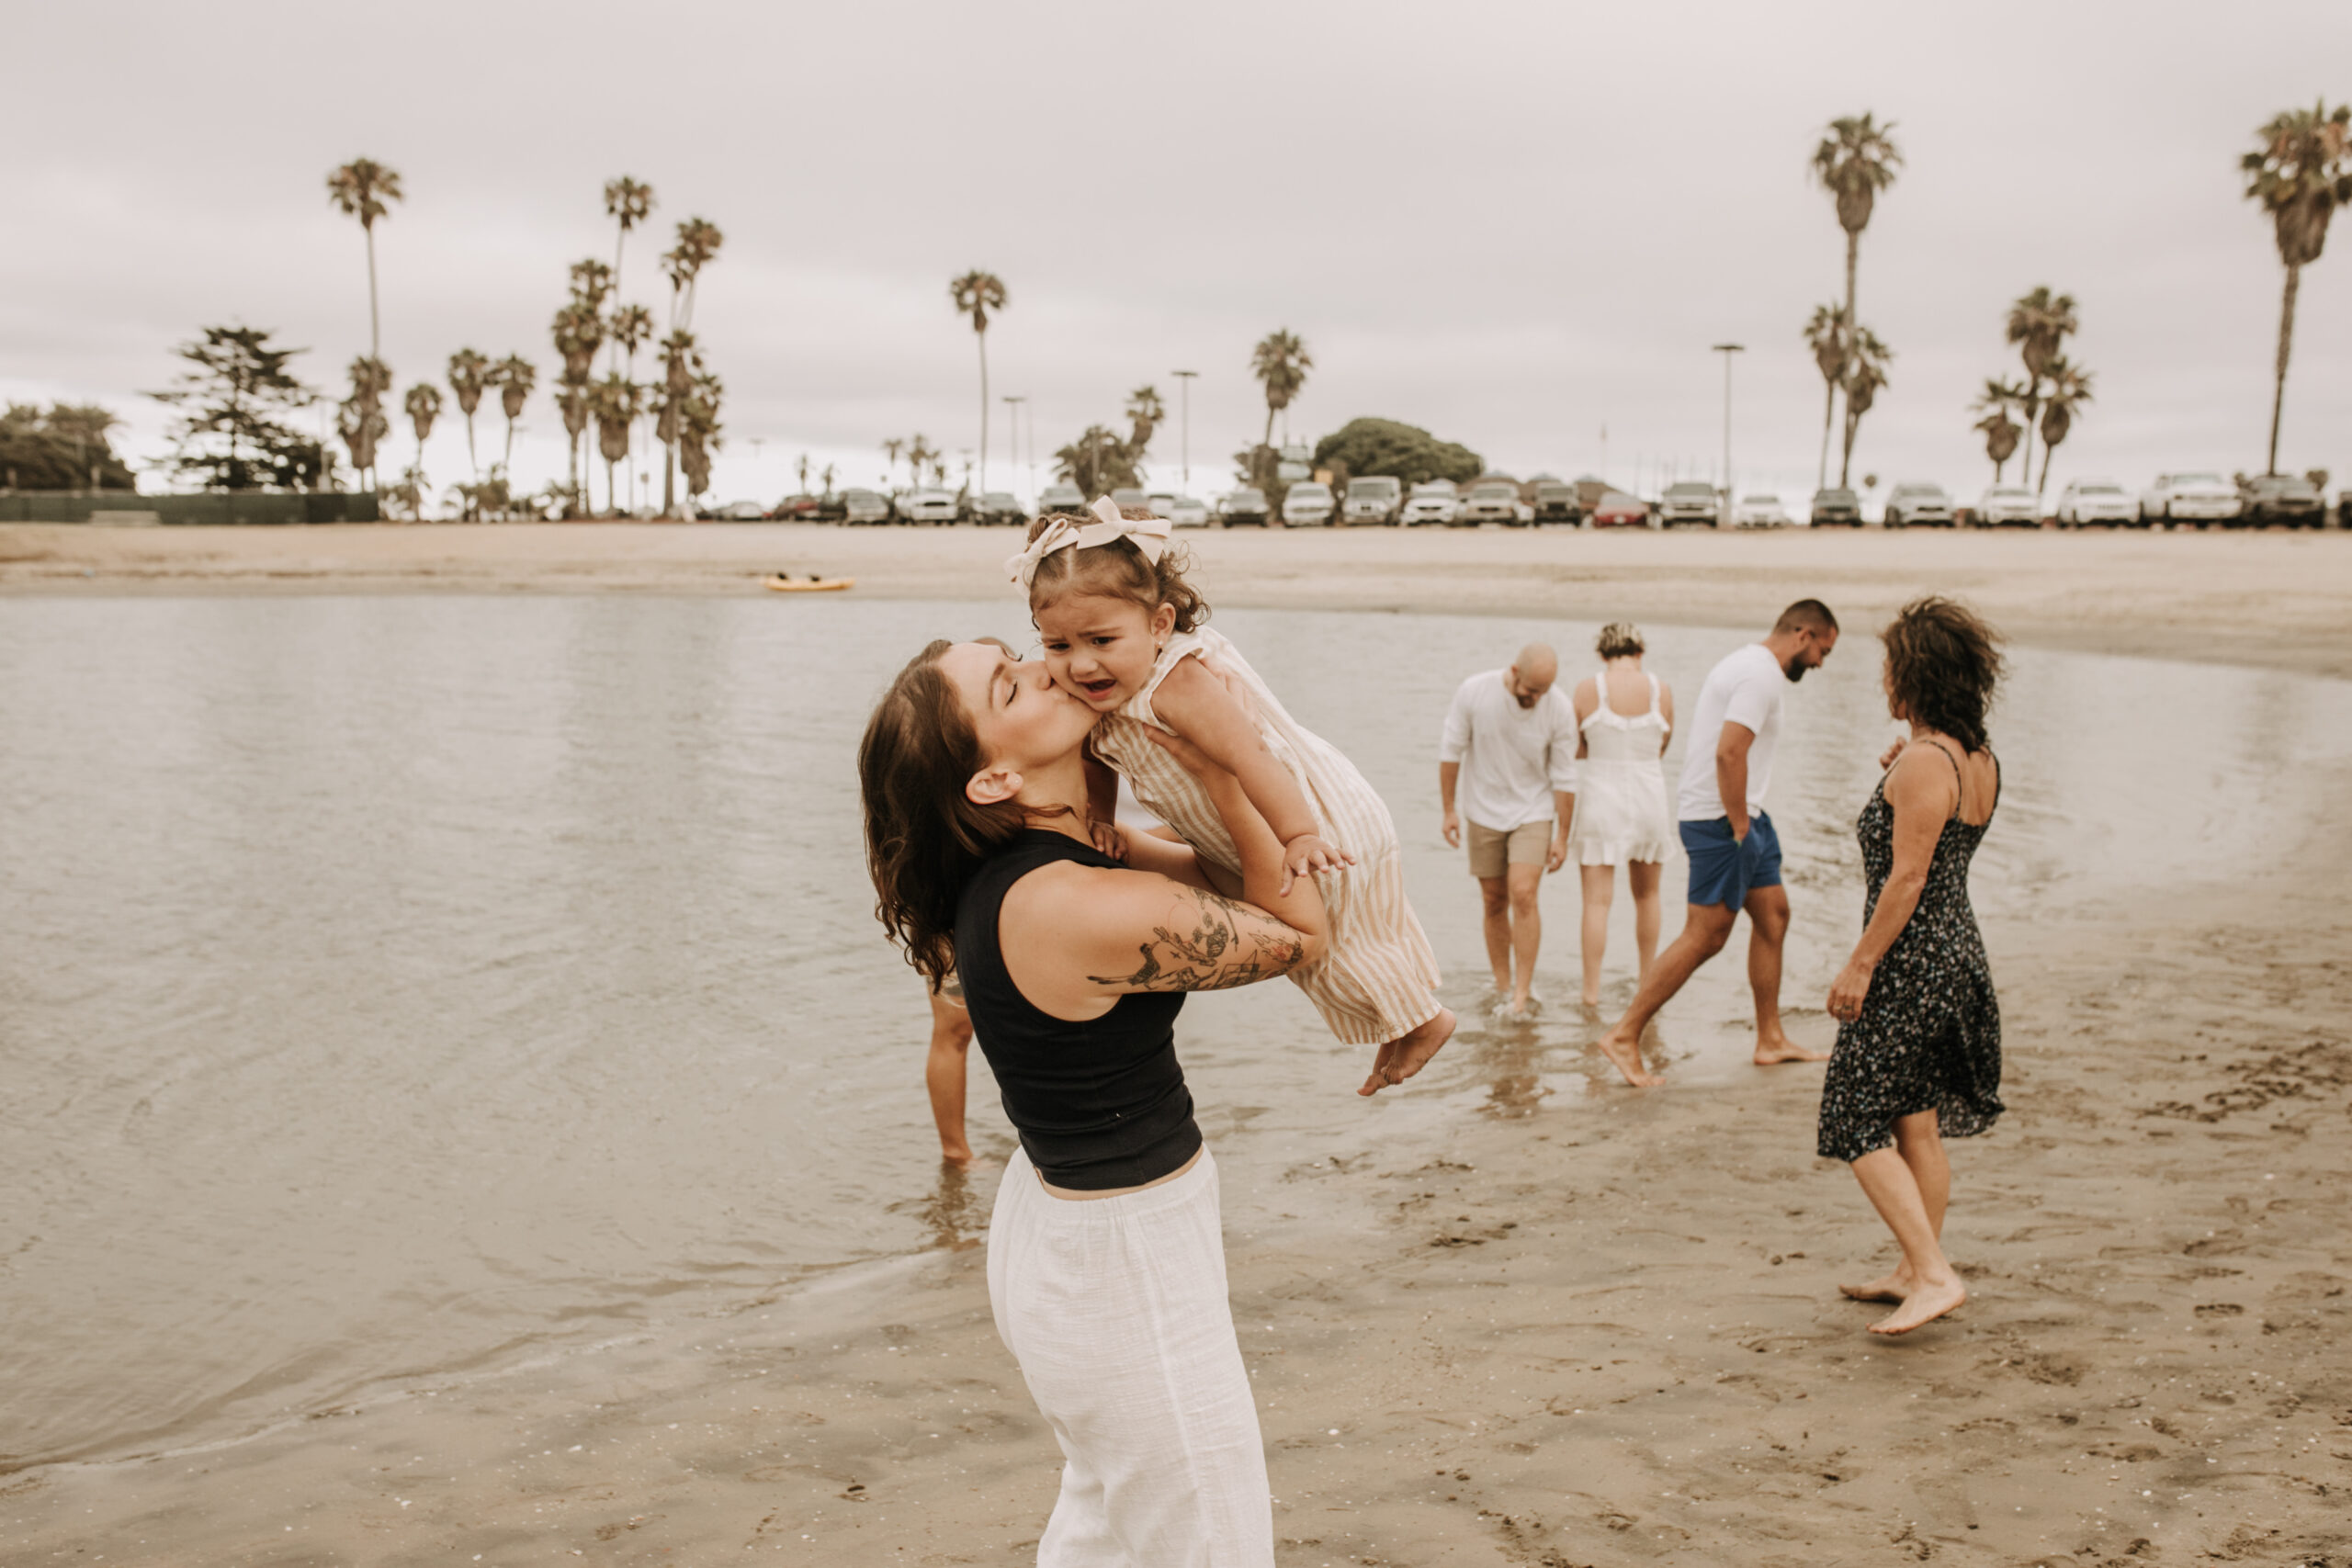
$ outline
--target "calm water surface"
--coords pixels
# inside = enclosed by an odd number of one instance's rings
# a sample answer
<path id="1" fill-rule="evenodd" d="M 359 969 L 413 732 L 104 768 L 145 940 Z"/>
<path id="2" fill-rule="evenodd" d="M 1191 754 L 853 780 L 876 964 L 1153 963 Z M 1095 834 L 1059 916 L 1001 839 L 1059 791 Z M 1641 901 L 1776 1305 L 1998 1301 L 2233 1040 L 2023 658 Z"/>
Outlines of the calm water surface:
<path id="1" fill-rule="evenodd" d="M 814 600 L 380 598 L 0 600 L 0 1463 L 123 1455 L 231 1437 L 413 1377 L 442 1378 L 632 1333 L 670 1314 L 729 1311 L 812 1272 L 934 1245 L 979 1223 L 977 1194 L 941 1179 L 920 1078 L 927 1018 L 916 983 L 880 940 L 859 854 L 852 750 L 877 688 L 932 634 L 1030 636 L 1016 606 Z M 1229 611 L 1217 618 L 1306 721 L 1353 755 L 1398 815 L 1413 890 L 1468 1027 L 1409 1097 L 1359 1102 L 1360 1055 L 1334 1047 L 1288 986 L 1195 999 L 1179 1034 L 1207 1128 L 1230 1157 L 1490 1114 L 1592 1114 L 1591 1024 L 1575 1005 L 1575 882 L 1547 882 L 1546 1014 L 1533 1026 L 1487 1023 L 1475 886 L 1436 835 L 1435 732 L 1453 684 L 1541 636 L 1583 675 L 1594 626 L 1578 623 Z M 2308 822 L 2324 765 L 2352 756 L 2352 685 L 2278 674 L 2024 651 L 1996 730 L 2008 791 L 1975 878 L 1987 914 L 2036 917 L 2284 854 Z M 1850 942 L 1860 898 L 1851 828 L 1887 738 L 1873 645 L 1857 638 L 1792 694 L 1773 799 L 1798 908 L 1785 995 L 1811 1009 Z M 1683 1081 L 1733 1082 L 1745 1052 L 1740 965 L 1719 961 L 1665 1014 L 1659 1039 Z M 1650 660 L 1691 705 L 1703 671 L 1749 632 L 1659 628 Z M 985 1069 L 975 1067 L 972 1122 L 984 1150 L 1011 1147 Z M 1620 897 L 1609 1007 L 1630 990 L 1630 906 Z M 1793 1011 L 1792 1026 L 1826 1043 L 1818 1012 Z"/>

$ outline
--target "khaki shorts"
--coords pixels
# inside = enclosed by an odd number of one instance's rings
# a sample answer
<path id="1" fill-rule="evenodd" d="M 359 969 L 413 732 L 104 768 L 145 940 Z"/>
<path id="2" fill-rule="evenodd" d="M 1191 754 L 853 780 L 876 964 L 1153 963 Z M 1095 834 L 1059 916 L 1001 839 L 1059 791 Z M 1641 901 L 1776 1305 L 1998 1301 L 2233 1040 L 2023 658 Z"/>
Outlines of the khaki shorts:
<path id="1" fill-rule="evenodd" d="M 1508 830 L 1489 828 L 1465 820 L 1470 874 L 1480 879 L 1504 878 L 1510 864 L 1544 864 L 1555 823 L 1542 819 Z"/>

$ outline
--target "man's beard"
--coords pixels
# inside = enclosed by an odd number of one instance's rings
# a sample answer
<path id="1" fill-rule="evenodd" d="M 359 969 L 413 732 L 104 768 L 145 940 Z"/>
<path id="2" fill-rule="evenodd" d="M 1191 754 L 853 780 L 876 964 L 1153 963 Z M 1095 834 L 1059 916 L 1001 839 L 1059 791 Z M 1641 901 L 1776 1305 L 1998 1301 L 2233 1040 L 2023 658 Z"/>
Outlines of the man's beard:
<path id="1" fill-rule="evenodd" d="M 1792 683 L 1801 682 L 1810 667 L 1804 664 L 1793 655 L 1790 660 L 1782 664 L 1785 678 Z"/>

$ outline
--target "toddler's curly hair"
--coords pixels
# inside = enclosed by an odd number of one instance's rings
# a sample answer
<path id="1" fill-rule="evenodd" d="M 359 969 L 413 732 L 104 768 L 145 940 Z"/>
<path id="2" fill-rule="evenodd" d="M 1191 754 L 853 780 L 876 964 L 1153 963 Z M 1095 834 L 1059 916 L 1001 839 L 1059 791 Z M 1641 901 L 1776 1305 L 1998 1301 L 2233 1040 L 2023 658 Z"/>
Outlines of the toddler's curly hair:
<path id="1" fill-rule="evenodd" d="M 1121 538 L 1105 545 L 1057 550 L 1039 562 L 1029 587 L 1032 615 L 1071 592 L 1126 599 L 1151 615 L 1164 602 L 1175 611 L 1174 631 L 1190 632 L 1209 619 L 1211 608 L 1184 575 L 1194 565 L 1188 551 L 1171 542 L 1156 565 L 1147 560 L 1130 539 Z M 1032 543 L 1056 522 L 1086 519 L 1048 513 L 1032 523 L 1027 536 Z M 1122 508 L 1123 517 L 1138 522 L 1156 515 L 1142 509 Z"/>

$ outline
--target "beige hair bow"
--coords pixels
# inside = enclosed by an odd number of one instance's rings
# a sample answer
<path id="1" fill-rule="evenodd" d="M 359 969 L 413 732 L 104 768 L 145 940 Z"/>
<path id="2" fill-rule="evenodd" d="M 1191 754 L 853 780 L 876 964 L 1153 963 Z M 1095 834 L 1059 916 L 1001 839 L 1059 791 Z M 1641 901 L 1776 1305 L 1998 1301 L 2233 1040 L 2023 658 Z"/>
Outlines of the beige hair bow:
<path id="1" fill-rule="evenodd" d="M 1102 547 L 1123 537 L 1131 539 L 1147 562 L 1156 566 L 1165 553 L 1170 539 L 1170 524 L 1163 518 L 1126 519 L 1108 496 L 1095 499 L 1089 510 L 1097 521 L 1082 524 L 1059 516 L 1021 551 L 1006 559 L 1009 579 L 1027 591 L 1045 558 L 1061 549 Z"/>

